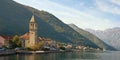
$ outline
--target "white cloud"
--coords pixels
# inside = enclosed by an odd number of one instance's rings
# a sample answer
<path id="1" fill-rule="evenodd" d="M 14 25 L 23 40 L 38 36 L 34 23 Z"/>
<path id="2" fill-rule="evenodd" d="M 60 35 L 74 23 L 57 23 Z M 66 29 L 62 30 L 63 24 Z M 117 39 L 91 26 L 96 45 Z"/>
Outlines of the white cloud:
<path id="1" fill-rule="evenodd" d="M 120 11 L 119 13 L 120 9 L 120 7 L 119 7 L 113 4 L 116 4 L 114 3 L 118 4 L 120 4 L 120 0 L 119 1 L 119 3 L 118 2 L 118 0 L 95 0 L 97 8 L 101 10 L 102 11 L 109 13 L 116 14 L 120 15 Z"/>
<path id="2" fill-rule="evenodd" d="M 49 12 L 53 14 L 63 21 L 63 22 L 68 23 L 73 23 L 80 27 L 81 28 L 85 29 L 86 28 L 90 28 L 98 30 L 103 30 L 107 28 L 113 27 L 113 24 L 115 24 L 108 19 L 101 19 L 97 17 L 93 16 L 89 14 L 75 9 L 64 6 L 50 1 L 51 0 L 41 0 L 43 1 L 37 0 L 31 0 L 24 2 L 26 0 L 17 0 L 15 1 L 20 1 L 22 3 L 36 8 L 40 10 L 44 10 Z M 102 7 L 98 5 L 101 9 Z M 97 4 L 99 4 L 98 2 Z M 101 3 L 100 4 L 101 6 Z"/>
<path id="3" fill-rule="evenodd" d="M 120 6 L 120 0 L 111 0 L 109 1 Z"/>

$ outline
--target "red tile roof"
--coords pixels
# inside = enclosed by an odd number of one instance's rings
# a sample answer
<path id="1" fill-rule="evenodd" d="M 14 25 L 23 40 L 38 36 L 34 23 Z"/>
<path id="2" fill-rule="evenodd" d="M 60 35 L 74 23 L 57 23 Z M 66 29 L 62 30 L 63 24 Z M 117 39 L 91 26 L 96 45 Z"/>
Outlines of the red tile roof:
<path id="1" fill-rule="evenodd" d="M 29 33 L 25 33 L 25 34 L 19 37 L 19 38 L 27 40 L 29 40 Z"/>

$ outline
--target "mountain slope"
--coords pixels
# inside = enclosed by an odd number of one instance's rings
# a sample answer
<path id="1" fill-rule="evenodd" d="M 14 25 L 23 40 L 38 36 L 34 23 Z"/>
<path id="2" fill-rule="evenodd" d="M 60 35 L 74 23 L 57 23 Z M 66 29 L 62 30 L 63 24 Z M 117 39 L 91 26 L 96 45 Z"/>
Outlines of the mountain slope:
<path id="1" fill-rule="evenodd" d="M 87 31 L 88 31 L 99 37 L 101 39 L 108 44 L 111 45 L 117 49 L 120 50 L 120 28 L 118 27 L 114 27 L 116 28 L 107 29 L 103 31 L 94 30 L 90 29 L 87 29 Z"/>
<path id="2" fill-rule="evenodd" d="M 69 24 L 70 28 L 71 27 L 76 31 L 82 35 L 89 39 L 93 42 L 100 47 L 106 48 L 110 48 L 111 46 L 108 45 L 98 38 L 94 35 L 82 29 L 81 29 L 75 25 L 73 24 Z M 115 49 L 113 48 L 112 48 L 110 49 Z"/>
<path id="3" fill-rule="evenodd" d="M 53 15 L 47 12 L 43 11 L 35 10 L 35 13 L 34 13 L 36 21 L 37 21 L 38 27 L 38 36 L 40 36 L 53 39 L 60 42 L 71 43 L 75 43 L 77 40 L 77 44 L 82 45 L 84 45 L 89 46 L 94 48 L 98 48 L 98 46 L 90 40 L 84 36 L 83 36 L 77 32 L 67 25 L 65 24 L 56 17 Z M 11 36 L 12 35 L 21 35 L 29 31 L 27 30 L 29 29 L 28 27 L 30 18 L 31 18 L 33 10 L 33 8 L 19 4 L 11 0 L 0 0 L 0 35 L 7 35 Z M 99 47 L 102 48 L 104 47 Z"/>

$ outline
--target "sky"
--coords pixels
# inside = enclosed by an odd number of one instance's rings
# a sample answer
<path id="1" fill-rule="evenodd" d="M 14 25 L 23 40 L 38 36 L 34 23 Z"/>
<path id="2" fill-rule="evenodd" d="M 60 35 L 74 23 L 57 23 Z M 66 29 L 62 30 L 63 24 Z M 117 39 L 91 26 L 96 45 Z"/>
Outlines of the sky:
<path id="1" fill-rule="evenodd" d="M 71 24 L 70 23 L 74 24 L 79 27 L 84 29 L 88 28 L 96 30 L 104 30 L 109 28 L 120 27 L 120 0 L 13 0 L 15 1 L 25 5 L 33 7 L 37 9 L 46 11 L 50 13 L 51 13 L 57 17 L 62 21 L 67 24 Z"/>

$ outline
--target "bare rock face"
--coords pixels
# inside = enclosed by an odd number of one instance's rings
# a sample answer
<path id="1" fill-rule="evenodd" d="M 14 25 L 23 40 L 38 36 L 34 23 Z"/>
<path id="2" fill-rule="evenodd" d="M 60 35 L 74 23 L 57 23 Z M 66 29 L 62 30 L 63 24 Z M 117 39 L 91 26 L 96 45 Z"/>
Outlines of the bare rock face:
<path id="1" fill-rule="evenodd" d="M 91 33 L 93 33 L 95 35 L 108 44 L 114 47 L 115 47 L 115 48 L 120 50 L 120 27 L 117 27 L 113 28 L 107 29 L 103 31 L 94 30 L 90 29 L 85 29 Z"/>

